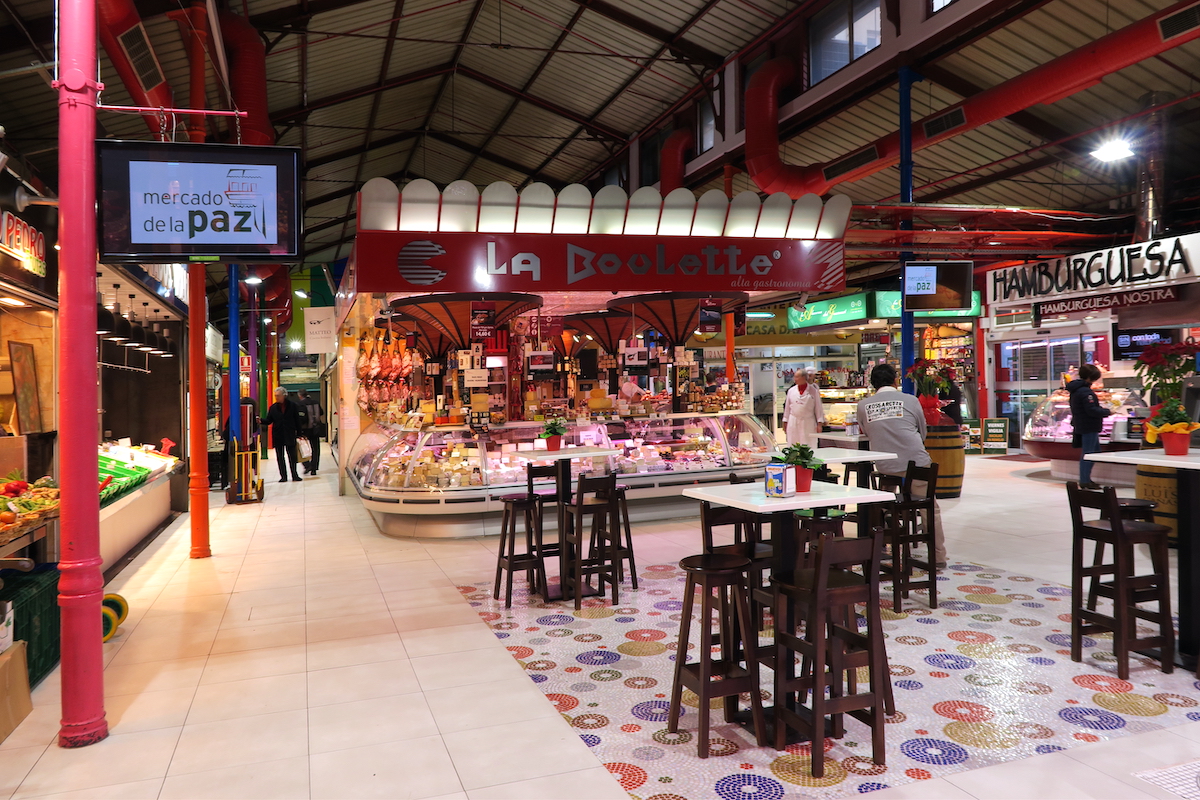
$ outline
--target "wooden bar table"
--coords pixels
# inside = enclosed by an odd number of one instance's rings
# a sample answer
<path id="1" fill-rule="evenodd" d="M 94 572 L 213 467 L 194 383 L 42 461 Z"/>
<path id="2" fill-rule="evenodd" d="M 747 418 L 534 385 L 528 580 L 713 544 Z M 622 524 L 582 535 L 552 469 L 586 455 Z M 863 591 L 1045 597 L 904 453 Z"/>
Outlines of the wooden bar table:
<path id="1" fill-rule="evenodd" d="M 1178 601 L 1176 611 L 1178 616 L 1179 636 L 1176 651 L 1176 661 L 1186 669 L 1195 671 L 1200 653 L 1200 453 L 1193 452 L 1185 456 L 1168 456 L 1160 449 L 1110 452 L 1089 454 L 1086 459 L 1098 462 L 1176 468 L 1178 505 L 1177 593 Z"/>
<path id="2" fill-rule="evenodd" d="M 866 489 L 869 485 L 869 480 L 865 478 L 862 470 L 857 468 L 860 464 L 896 458 L 896 453 L 839 447 L 819 447 L 814 450 L 814 454 L 828 464 L 846 464 L 848 469 L 854 468 L 858 475 L 858 486 Z"/>
<path id="3" fill-rule="evenodd" d="M 515 452 L 516 456 L 529 462 L 542 461 L 554 461 L 558 470 L 556 481 L 557 511 L 557 520 L 560 542 L 565 530 L 566 507 L 571 498 L 572 480 L 570 464 L 571 460 L 619 455 L 624 451 L 620 448 L 585 446 L 583 447 L 565 447 L 558 450 L 520 450 Z M 560 583 L 555 585 L 548 584 L 545 588 L 545 598 L 548 602 L 574 598 L 564 597 L 561 579 Z M 561 577 L 564 568 L 560 546 L 559 573 Z M 587 595 L 589 586 L 583 591 Z M 593 588 L 590 594 L 596 594 Z"/>

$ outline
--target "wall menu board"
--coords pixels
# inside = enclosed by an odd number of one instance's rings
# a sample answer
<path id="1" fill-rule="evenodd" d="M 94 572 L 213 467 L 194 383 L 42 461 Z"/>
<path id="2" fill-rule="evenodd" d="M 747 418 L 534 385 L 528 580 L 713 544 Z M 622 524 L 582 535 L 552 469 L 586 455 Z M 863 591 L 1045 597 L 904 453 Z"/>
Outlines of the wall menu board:
<path id="1" fill-rule="evenodd" d="M 299 259 L 300 218 L 299 149 L 280 147 L 97 140 L 98 239 L 101 262 L 165 263 L 218 260 L 287 262 Z"/>

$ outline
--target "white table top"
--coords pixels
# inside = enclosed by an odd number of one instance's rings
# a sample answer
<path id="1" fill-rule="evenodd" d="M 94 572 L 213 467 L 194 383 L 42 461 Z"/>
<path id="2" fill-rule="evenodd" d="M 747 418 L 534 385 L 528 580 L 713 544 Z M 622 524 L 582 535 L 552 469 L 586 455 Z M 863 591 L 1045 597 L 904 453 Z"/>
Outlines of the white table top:
<path id="1" fill-rule="evenodd" d="M 1200 470 L 1200 453 L 1194 450 L 1185 456 L 1167 456 L 1162 449 L 1148 449 L 1088 454 L 1085 458 L 1090 461 L 1176 468 L 1181 469 Z"/>
<path id="2" fill-rule="evenodd" d="M 557 450 L 523 450 L 515 451 L 514 455 L 520 458 L 534 461 L 572 459 L 589 457 L 610 456 L 619 454 L 624 451 L 619 448 L 606 448 L 591 446 L 585 447 L 568 447 Z"/>
<path id="3" fill-rule="evenodd" d="M 867 436 L 863 434 L 851 434 L 843 432 L 827 432 L 815 434 L 818 440 L 826 440 L 846 442 L 857 444 L 857 443 L 868 440 Z"/>
<path id="4" fill-rule="evenodd" d="M 814 481 L 811 491 L 784 498 L 766 497 L 761 483 L 700 486 L 684 489 L 683 496 L 758 513 L 766 513 L 853 504 L 894 501 L 895 497 L 893 493 L 864 488 Z"/>
<path id="5" fill-rule="evenodd" d="M 836 464 L 869 461 L 887 460 L 896 458 L 896 453 L 835 447 L 826 447 L 814 449 L 815 455 L 829 464 Z"/>

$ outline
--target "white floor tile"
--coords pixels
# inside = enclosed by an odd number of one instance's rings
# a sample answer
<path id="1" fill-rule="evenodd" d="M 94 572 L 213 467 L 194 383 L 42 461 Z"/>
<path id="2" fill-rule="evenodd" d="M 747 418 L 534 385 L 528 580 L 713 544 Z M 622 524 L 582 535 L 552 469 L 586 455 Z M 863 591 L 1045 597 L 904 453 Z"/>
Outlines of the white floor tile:
<path id="1" fill-rule="evenodd" d="M 311 793 L 312 800 L 334 800 L 380 798 L 387 800 L 415 800 L 460 792 L 463 787 L 441 737 L 433 736 L 405 741 L 402 747 L 392 743 L 378 744 L 312 755 L 310 759 Z"/>
<path id="2" fill-rule="evenodd" d="M 200 686 L 195 693 L 195 699 L 187 719 L 188 725 L 303 709 L 307 707 L 307 687 L 304 673 L 297 672 L 290 674 L 274 675 L 245 680 L 215 683 Z"/>
<path id="3" fill-rule="evenodd" d="M 573 729 L 560 717 L 529 720 L 444 734 L 444 741 L 466 790 L 533 779 L 561 773 L 579 771 L 595 767 L 595 758 Z"/>
<path id="4" fill-rule="evenodd" d="M 314 707 L 367 699 L 420 692 L 422 688 L 409 660 L 398 660 L 368 663 L 307 672 L 308 706 Z"/>
<path id="5" fill-rule="evenodd" d="M 305 671 L 307 662 L 307 649 L 305 645 L 300 644 L 281 647 L 259 649 L 212 655 L 208 657 L 199 681 L 200 685 L 232 681 L 236 681 Z"/>
<path id="6" fill-rule="evenodd" d="M 103 741 L 83 748 L 69 749 L 49 747 L 21 784 L 14 797 L 19 798 L 88 789 L 116 784 L 143 781 L 164 776 L 180 736 L 180 728 L 170 728 L 143 732 L 111 735 Z"/>
<path id="7" fill-rule="evenodd" d="M 1143 800 L 1152 796 L 1067 756 L 1064 751 L 947 776 L 945 780 L 980 800 L 1071 800 L 1086 798 L 1094 800 Z"/>
<path id="8" fill-rule="evenodd" d="M 423 695 L 420 692 L 309 708 L 309 753 L 321 753 L 438 735 L 439 729 Z"/>
<path id="9" fill-rule="evenodd" d="M 560 800 L 565 797 L 574 800 L 628 800 L 629 796 L 610 772 L 603 765 L 589 769 L 474 789 L 467 792 L 468 800 Z"/>
<path id="10" fill-rule="evenodd" d="M 173 776 L 210 770 L 216 764 L 231 766 L 260 763 L 303 756 L 307 754 L 307 710 L 298 710 L 280 713 L 260 715 L 187 726 L 182 731 L 167 774 Z"/>
<path id="11" fill-rule="evenodd" d="M 474 684 L 495 682 L 524 676 L 524 672 L 513 658 L 505 650 L 481 649 L 413 658 L 411 663 L 424 691 Z"/>
<path id="12" fill-rule="evenodd" d="M 307 755 L 293 758 L 223 768 L 167 777 L 162 786 L 160 800 L 245 800 L 250 797 L 256 800 L 307 800 L 309 796 L 309 765 Z"/>

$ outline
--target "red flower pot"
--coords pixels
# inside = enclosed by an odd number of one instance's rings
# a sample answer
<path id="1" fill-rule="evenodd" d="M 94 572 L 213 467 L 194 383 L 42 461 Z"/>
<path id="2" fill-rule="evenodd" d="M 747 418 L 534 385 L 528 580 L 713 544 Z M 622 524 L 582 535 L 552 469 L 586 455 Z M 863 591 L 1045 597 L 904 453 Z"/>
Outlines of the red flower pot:
<path id="1" fill-rule="evenodd" d="M 793 466 L 795 487 L 797 493 L 805 493 L 811 491 L 814 471 L 810 468 L 806 468 L 799 466 Z"/>
<path id="2" fill-rule="evenodd" d="M 546 437 L 547 449 L 549 451 L 558 451 L 561 447 L 561 443 L 562 435 L 554 435 Z"/>
<path id="3" fill-rule="evenodd" d="M 1188 454 L 1191 435 L 1190 433 L 1185 433 L 1166 432 L 1158 434 L 1162 442 L 1165 455 L 1181 456 Z"/>

